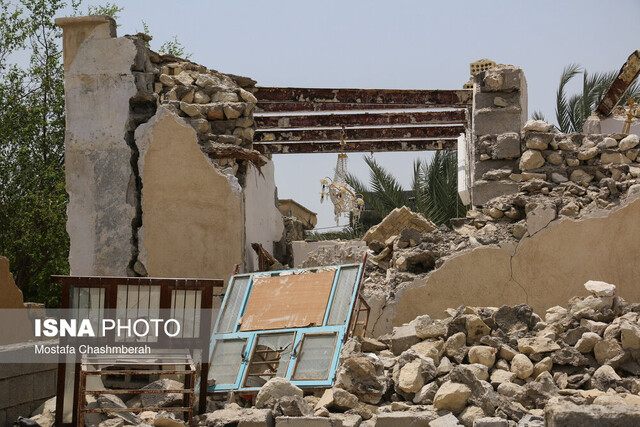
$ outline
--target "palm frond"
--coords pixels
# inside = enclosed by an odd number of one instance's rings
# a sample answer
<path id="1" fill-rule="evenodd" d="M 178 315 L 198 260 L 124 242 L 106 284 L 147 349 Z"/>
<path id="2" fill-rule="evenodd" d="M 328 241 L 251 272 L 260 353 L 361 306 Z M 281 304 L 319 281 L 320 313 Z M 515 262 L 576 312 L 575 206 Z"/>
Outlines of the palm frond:
<path id="1" fill-rule="evenodd" d="M 396 178 L 392 175 L 371 156 L 364 159 L 370 170 L 370 186 L 372 191 L 381 199 L 385 212 L 379 212 L 384 218 L 393 208 L 409 205 L 409 201 L 402 187 Z"/>
<path id="2" fill-rule="evenodd" d="M 571 79 L 582 71 L 582 67 L 578 64 L 570 64 L 563 69 L 558 89 L 556 93 L 556 119 L 558 123 L 558 126 L 561 132 L 566 133 L 570 132 L 569 107 L 567 97 L 565 91 L 566 86 Z"/>
<path id="3" fill-rule="evenodd" d="M 546 121 L 545 117 L 541 111 L 537 110 L 533 112 L 531 116 L 531 119 L 535 120 L 539 120 Z"/>

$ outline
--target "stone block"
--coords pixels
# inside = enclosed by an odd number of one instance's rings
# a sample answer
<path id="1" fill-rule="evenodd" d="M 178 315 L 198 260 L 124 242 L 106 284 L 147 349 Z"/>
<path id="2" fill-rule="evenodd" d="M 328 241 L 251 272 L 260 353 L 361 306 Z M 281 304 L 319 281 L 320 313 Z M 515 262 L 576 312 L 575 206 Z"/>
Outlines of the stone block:
<path id="1" fill-rule="evenodd" d="M 400 426 L 423 427 L 429 426 L 431 421 L 437 420 L 438 416 L 434 411 L 430 411 L 405 411 L 399 412 L 379 413 L 376 420 L 375 427 L 395 427 Z"/>
<path id="2" fill-rule="evenodd" d="M 516 92 L 509 93 L 503 92 L 476 92 L 474 99 L 474 104 L 476 109 L 500 107 L 500 104 L 507 104 L 504 106 L 520 106 L 520 94 Z"/>
<path id="3" fill-rule="evenodd" d="M 315 417 L 276 417 L 275 427 L 342 427 L 343 425 L 341 420 L 337 418 Z"/>
<path id="4" fill-rule="evenodd" d="M 476 181 L 483 179 L 483 177 L 487 172 L 498 169 L 506 169 L 508 168 L 512 170 L 516 167 L 518 161 L 514 160 L 484 160 L 486 161 L 476 162 L 473 172 L 473 180 Z"/>
<path id="5" fill-rule="evenodd" d="M 521 153 L 520 146 L 520 135 L 516 132 L 510 132 L 498 135 L 497 136 L 496 141 L 491 147 L 491 155 L 493 159 L 515 159 L 519 158 Z"/>
<path id="6" fill-rule="evenodd" d="M 475 78 L 476 81 L 479 85 L 481 92 L 509 92 L 520 91 L 524 84 L 524 74 L 521 69 L 514 67 L 505 68 L 493 68 L 478 74 Z"/>
<path id="7" fill-rule="evenodd" d="M 640 425 L 640 407 L 636 406 L 626 405 L 609 406 L 593 405 L 579 406 L 568 402 L 548 404 L 545 408 L 545 425 L 548 427 L 582 427 L 588 425 L 596 425 L 600 427 L 635 426 Z"/>
<path id="8" fill-rule="evenodd" d="M 521 108 L 517 107 L 507 107 L 505 108 L 485 108 L 476 110 L 474 116 L 474 127 L 476 135 L 499 134 L 510 132 L 520 132 L 523 124 L 523 113 Z"/>
<path id="9" fill-rule="evenodd" d="M 499 196 L 518 193 L 519 189 L 519 184 L 511 181 L 485 181 L 481 180 L 475 182 L 472 188 L 472 203 L 477 206 L 485 204 L 488 201 Z"/>
<path id="10" fill-rule="evenodd" d="M 401 354 L 404 351 L 408 349 L 415 344 L 416 344 L 422 340 L 417 336 L 415 327 L 412 325 L 407 325 L 394 328 L 391 340 L 391 350 L 396 356 Z"/>

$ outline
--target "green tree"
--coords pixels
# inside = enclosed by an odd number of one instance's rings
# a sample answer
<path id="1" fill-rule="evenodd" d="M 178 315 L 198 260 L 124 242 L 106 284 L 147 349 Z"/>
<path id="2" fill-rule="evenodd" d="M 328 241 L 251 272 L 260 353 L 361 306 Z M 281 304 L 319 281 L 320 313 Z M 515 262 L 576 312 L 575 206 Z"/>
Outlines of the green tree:
<path id="1" fill-rule="evenodd" d="M 60 43 L 61 31 L 53 22 L 53 18 L 65 5 L 61 0 L 23 0 L 17 5 L 4 0 L 0 0 L 0 159 L 0 254 L 8 257 L 16 283 L 22 290 L 26 300 L 43 302 L 50 306 L 59 305 L 59 289 L 52 285 L 49 275 L 68 273 L 68 236 L 66 232 L 66 213 L 67 195 L 65 191 L 64 162 L 64 138 L 65 128 L 63 72 Z M 27 65 L 21 66 L 16 63 L 10 63 L 8 59 L 26 52 L 30 55 Z"/>
<path id="2" fill-rule="evenodd" d="M 358 193 L 363 195 L 366 204 L 375 212 L 376 220 L 383 218 L 396 208 L 406 206 L 415 212 L 419 212 L 438 225 L 447 224 L 450 219 L 466 215 L 466 210 L 457 193 L 457 157 L 456 152 L 438 151 L 430 162 L 420 160 L 416 160 L 413 165 L 413 177 L 410 191 L 405 191 L 397 179 L 372 157 L 364 157 L 370 171 L 369 185 L 364 184 L 360 179 L 350 173 L 347 177 L 347 183 Z M 365 217 L 362 222 L 367 225 L 370 220 Z"/>
<path id="3" fill-rule="evenodd" d="M 588 117 L 593 113 L 602 100 L 608 89 L 618 75 L 618 71 L 614 71 L 591 74 L 579 64 L 570 64 L 563 69 L 556 95 L 556 118 L 558 130 L 563 133 L 582 132 L 583 126 Z M 619 105 L 624 104 L 628 98 L 635 98 L 636 102 L 640 102 L 640 82 L 636 82 L 627 91 L 619 101 Z M 571 95 L 567 94 L 567 86 L 574 78 L 582 75 L 582 85 L 581 92 Z M 545 120 L 544 115 L 536 110 L 532 115 L 533 119 Z"/>

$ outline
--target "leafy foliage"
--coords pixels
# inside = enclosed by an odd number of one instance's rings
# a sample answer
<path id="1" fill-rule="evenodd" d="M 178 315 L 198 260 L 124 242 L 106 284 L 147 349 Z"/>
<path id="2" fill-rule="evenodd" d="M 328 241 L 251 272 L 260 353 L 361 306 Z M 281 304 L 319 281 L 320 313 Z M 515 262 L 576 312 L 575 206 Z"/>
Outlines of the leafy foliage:
<path id="1" fill-rule="evenodd" d="M 564 133 L 581 132 L 585 122 L 601 101 L 618 74 L 618 71 L 590 74 L 578 64 L 569 64 L 562 72 L 556 96 L 556 118 L 559 130 Z M 637 82 L 627 90 L 618 104 L 624 104 L 628 98 L 634 98 L 640 102 L 640 82 Z M 568 84 L 572 79 L 581 74 L 582 76 L 582 92 L 571 95 L 566 94 Z"/>
<path id="2" fill-rule="evenodd" d="M 123 11 L 125 7 L 120 7 L 115 4 L 107 3 L 103 5 L 88 5 L 88 15 L 106 15 L 111 17 L 116 21 L 119 17 L 119 13 Z"/>
<path id="3" fill-rule="evenodd" d="M 178 40 L 177 36 L 174 35 L 171 40 L 168 40 L 163 43 L 158 50 L 163 53 L 186 59 L 190 59 L 192 55 L 191 53 L 187 53 L 183 44 Z M 143 30 L 142 32 L 152 38 L 150 33 L 150 29 L 147 23 L 143 20 L 142 22 Z M 148 42 L 147 44 L 149 47 L 150 45 Z"/>
<path id="4" fill-rule="evenodd" d="M 66 274 L 68 270 L 68 236 L 65 231 L 67 195 L 65 191 L 64 160 L 64 139 L 65 127 L 63 71 L 60 46 L 61 30 L 53 23 L 53 16 L 66 5 L 60 0 L 23 0 L 9 12 L 8 2 L 0 0 L 3 11 L 0 16 L 0 129 L 0 254 L 8 257 L 16 283 L 22 290 L 26 300 L 42 302 L 55 307 L 59 302 L 59 290 L 52 285 L 49 278 L 50 274 Z M 23 67 L 6 61 L 10 54 L 23 49 L 31 53 L 29 64 Z"/>
<path id="5" fill-rule="evenodd" d="M 362 194 L 366 205 L 374 211 L 377 221 L 383 218 L 396 208 L 406 206 L 415 212 L 419 212 L 437 224 L 447 224 L 450 219 L 462 216 L 466 213 L 466 209 L 459 198 L 457 191 L 457 157 L 455 152 L 438 151 L 429 163 L 418 159 L 413 163 L 413 179 L 410 191 L 404 191 L 397 179 L 376 162 L 373 157 L 364 157 L 370 171 L 369 185 L 365 184 L 352 174 L 347 175 L 347 183 L 358 193 Z M 373 226 L 374 219 L 368 219 L 363 215 L 363 222 Z"/>

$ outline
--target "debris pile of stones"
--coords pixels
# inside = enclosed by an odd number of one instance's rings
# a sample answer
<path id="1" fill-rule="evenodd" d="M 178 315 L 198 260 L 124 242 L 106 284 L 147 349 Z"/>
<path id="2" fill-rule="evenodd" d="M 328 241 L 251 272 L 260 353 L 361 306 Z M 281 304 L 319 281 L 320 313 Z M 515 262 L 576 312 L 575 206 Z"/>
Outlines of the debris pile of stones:
<path id="1" fill-rule="evenodd" d="M 157 393 L 139 394 L 125 401 L 119 395 L 111 394 L 87 395 L 86 410 L 105 409 L 107 413 L 89 412 L 85 413 L 85 427 L 126 427 L 130 426 L 149 427 L 155 426 L 164 427 L 183 427 L 187 425 L 182 418 L 182 413 L 168 410 L 135 412 L 121 411 L 126 409 L 183 407 L 183 395 L 179 393 L 171 393 L 170 390 L 180 390 L 184 389 L 183 383 L 166 378 L 152 382 L 141 389 L 148 390 L 167 390 L 167 393 Z M 37 408 L 32 415 L 31 420 L 37 422 L 40 427 L 53 427 L 55 420 L 56 398 L 54 397 Z M 109 408 L 118 411 L 108 412 Z"/>
<path id="2" fill-rule="evenodd" d="M 444 426 L 539 426 L 580 425 L 591 420 L 598 425 L 640 425 L 640 304 L 627 302 L 615 294 L 616 286 L 604 282 L 590 281 L 584 285 L 591 295 L 571 299 L 567 308 L 558 306 L 550 308 L 542 319 L 527 305 L 492 307 L 462 307 L 447 310 L 449 317 L 442 319 L 419 316 L 408 324 L 395 328 L 393 333 L 379 338 L 354 338 L 344 345 L 334 388 L 314 393 L 305 392 L 283 378 L 271 379 L 259 392 L 252 407 L 242 408 L 235 403 L 201 416 L 198 425 L 215 426 L 235 425 L 242 420 L 252 420 L 257 425 L 296 426 L 392 426 L 405 425 Z"/>

